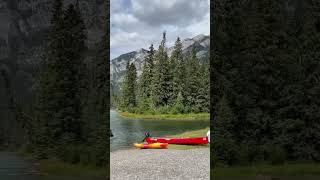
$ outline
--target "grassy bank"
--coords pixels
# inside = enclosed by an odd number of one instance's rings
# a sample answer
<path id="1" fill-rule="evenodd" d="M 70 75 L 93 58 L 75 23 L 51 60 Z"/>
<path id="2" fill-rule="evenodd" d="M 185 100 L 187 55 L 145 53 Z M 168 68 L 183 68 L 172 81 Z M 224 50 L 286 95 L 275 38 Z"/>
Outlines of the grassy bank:
<path id="1" fill-rule="evenodd" d="M 49 179 L 52 177 L 75 178 L 80 180 L 85 179 L 91 179 L 95 180 L 104 179 L 108 173 L 109 169 L 104 167 L 97 167 L 92 165 L 74 164 L 67 163 L 56 159 L 38 160 L 37 161 L 35 157 L 31 153 L 27 152 L 25 148 L 21 148 L 17 153 L 21 156 L 22 156 L 33 165 L 33 169 L 40 174 Z"/>
<path id="2" fill-rule="evenodd" d="M 159 120 L 205 120 L 209 121 L 210 117 L 210 114 L 208 113 L 199 113 L 181 114 L 140 114 L 125 112 L 119 112 L 119 114 L 123 117 L 130 119 L 140 119 Z"/>
<path id="3" fill-rule="evenodd" d="M 310 163 L 288 163 L 288 164 L 272 166 L 273 165 L 263 165 L 265 164 L 251 166 L 239 167 L 235 167 L 223 168 L 219 167 L 211 169 L 211 173 L 215 180 L 269 180 L 273 179 L 282 180 L 300 179 L 309 180 L 307 179 L 313 180 L 320 179 L 320 164 Z"/>
<path id="4" fill-rule="evenodd" d="M 202 137 L 206 136 L 207 133 L 209 129 L 209 127 L 199 130 L 189 131 L 179 134 L 170 136 L 171 137 Z M 197 148 L 210 148 L 210 147 L 209 143 L 208 145 L 176 145 L 170 144 L 169 147 L 169 149 L 181 150 L 185 150 Z"/>
<path id="5" fill-rule="evenodd" d="M 40 163 L 39 168 L 41 174 L 47 175 L 62 176 L 69 177 L 67 176 L 74 177 L 80 177 L 84 178 L 85 177 L 95 179 L 100 179 L 104 177 L 106 177 L 107 172 L 107 168 L 100 168 L 93 166 L 90 165 L 72 164 L 65 163 L 57 160 L 42 160 L 38 162 Z"/>

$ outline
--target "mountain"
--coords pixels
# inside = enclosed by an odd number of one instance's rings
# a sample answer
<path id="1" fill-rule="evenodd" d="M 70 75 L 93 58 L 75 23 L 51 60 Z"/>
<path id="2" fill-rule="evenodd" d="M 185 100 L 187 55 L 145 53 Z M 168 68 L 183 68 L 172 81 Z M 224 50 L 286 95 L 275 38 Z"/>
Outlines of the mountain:
<path id="1" fill-rule="evenodd" d="M 120 85 L 123 80 L 127 62 L 134 63 L 137 69 L 137 73 L 138 77 L 141 75 L 144 62 L 145 58 L 149 51 L 142 48 L 139 50 L 120 55 L 120 56 L 111 60 L 110 67 L 111 78 L 112 88 L 117 89 Z M 183 50 L 183 55 L 187 55 L 192 49 L 193 44 L 196 48 L 197 56 L 200 60 L 204 57 L 209 54 L 210 38 L 209 36 L 204 35 L 200 34 L 192 38 L 189 38 L 182 40 Z M 173 47 L 168 47 L 170 48 L 167 48 L 168 55 L 170 56 L 173 50 Z"/>

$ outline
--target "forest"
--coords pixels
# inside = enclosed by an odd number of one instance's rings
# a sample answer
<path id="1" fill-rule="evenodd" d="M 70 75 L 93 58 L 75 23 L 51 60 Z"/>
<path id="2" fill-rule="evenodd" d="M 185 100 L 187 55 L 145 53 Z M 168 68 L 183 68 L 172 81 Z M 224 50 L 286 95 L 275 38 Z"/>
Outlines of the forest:
<path id="1" fill-rule="evenodd" d="M 117 108 L 122 111 L 126 111 L 139 114 L 154 114 L 158 113 L 163 114 L 179 114 L 209 112 L 210 95 L 209 62 L 209 56 L 199 59 L 196 55 L 196 50 L 194 45 L 192 51 L 183 56 L 182 45 L 180 38 L 178 37 L 175 43 L 173 51 L 169 58 L 166 46 L 166 34 L 164 31 L 162 40 L 157 51 L 154 49 L 152 43 L 149 49 L 148 54 L 145 60 L 141 76 L 138 79 L 135 64 L 128 62 L 126 68 L 126 73 L 122 84 L 121 93 L 117 100 L 118 107 Z"/>
<path id="2" fill-rule="evenodd" d="M 42 54 L 39 71 L 35 73 L 35 81 L 34 85 L 35 92 L 32 101 L 26 106 L 21 106 L 12 93 L 11 100 L 12 113 L 11 120 L 14 125 L 10 132 L 4 132 L 0 130 L 0 143 L 11 147 L 16 150 L 22 149 L 23 152 L 31 155 L 40 160 L 45 159 L 57 159 L 65 163 L 74 164 L 90 165 L 104 167 L 107 165 L 109 148 L 109 140 L 108 136 L 109 130 L 108 120 L 109 114 L 109 44 L 109 18 L 107 15 L 104 19 L 105 26 L 103 39 L 97 44 L 95 52 L 90 52 L 95 55 L 94 61 L 85 61 L 88 52 L 87 45 L 87 31 L 78 2 L 65 7 L 63 0 L 53 1 L 52 15 L 46 41 L 46 45 Z M 9 139 L 4 135 L 9 133 L 13 139 Z M 110 4 L 105 3 L 107 10 Z M 9 88 L 7 88 L 11 91 L 16 91 Z"/>
<path id="3" fill-rule="evenodd" d="M 290 2 L 265 0 L 257 1 L 233 1 L 215 0 L 212 7 L 213 37 L 214 44 L 211 48 L 211 117 L 212 144 L 211 153 L 211 162 L 216 166 L 231 166 L 245 164 L 255 164 L 261 162 L 272 164 L 281 164 L 291 161 L 301 161 L 320 162 L 320 52 L 320 1 L 294 1 Z"/>

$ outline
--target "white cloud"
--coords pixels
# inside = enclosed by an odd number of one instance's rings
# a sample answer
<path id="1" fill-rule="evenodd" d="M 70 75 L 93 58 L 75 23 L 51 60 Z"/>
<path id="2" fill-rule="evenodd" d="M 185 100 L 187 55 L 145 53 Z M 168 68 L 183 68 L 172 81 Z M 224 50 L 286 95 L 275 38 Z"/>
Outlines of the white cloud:
<path id="1" fill-rule="evenodd" d="M 206 35 L 210 34 L 210 13 L 206 13 L 208 14 L 200 21 L 196 23 L 190 25 L 186 28 L 189 32 L 193 33 L 204 34 L 208 34 Z"/>
<path id="2" fill-rule="evenodd" d="M 132 0 L 132 11 L 135 16 L 142 21 L 146 22 L 147 24 L 154 25 L 159 25 L 178 24 L 183 26 L 195 21 L 200 20 L 209 10 L 209 6 L 207 0 Z"/>
<path id="3" fill-rule="evenodd" d="M 111 40 L 111 58 L 114 58 L 122 54 L 142 48 L 148 49 L 148 48 L 152 42 L 157 49 L 161 40 L 163 31 L 167 31 L 167 46 L 172 46 L 178 36 L 182 39 L 194 37 L 199 34 L 204 34 L 208 35 L 210 30 L 209 25 L 210 16 L 209 15 L 209 0 L 111 0 L 111 32 L 110 36 Z"/>
<path id="4" fill-rule="evenodd" d="M 124 27 L 124 28 L 131 25 L 131 26 L 136 24 L 137 22 L 138 24 L 138 19 L 131 14 L 119 13 L 115 13 L 117 14 L 111 15 L 110 21 L 111 19 L 111 24 L 119 27 Z"/>

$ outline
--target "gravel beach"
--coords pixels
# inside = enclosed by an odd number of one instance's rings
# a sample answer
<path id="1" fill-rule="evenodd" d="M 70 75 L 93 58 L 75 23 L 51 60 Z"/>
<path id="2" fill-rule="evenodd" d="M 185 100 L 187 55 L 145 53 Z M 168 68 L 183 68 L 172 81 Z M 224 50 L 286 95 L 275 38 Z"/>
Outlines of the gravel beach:
<path id="1" fill-rule="evenodd" d="M 198 148 L 200 149 L 182 150 L 154 149 L 143 149 L 121 150 L 110 153 L 110 160 L 111 180 L 128 180 L 126 179 L 135 180 L 164 180 L 162 179 L 171 180 L 189 180 L 187 179 L 196 180 L 210 180 L 210 148 Z"/>

